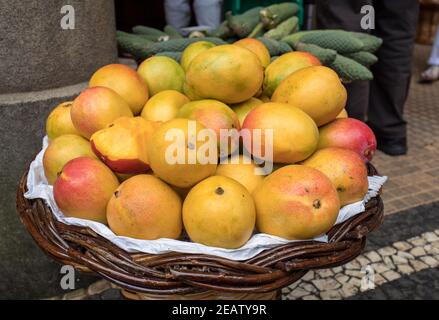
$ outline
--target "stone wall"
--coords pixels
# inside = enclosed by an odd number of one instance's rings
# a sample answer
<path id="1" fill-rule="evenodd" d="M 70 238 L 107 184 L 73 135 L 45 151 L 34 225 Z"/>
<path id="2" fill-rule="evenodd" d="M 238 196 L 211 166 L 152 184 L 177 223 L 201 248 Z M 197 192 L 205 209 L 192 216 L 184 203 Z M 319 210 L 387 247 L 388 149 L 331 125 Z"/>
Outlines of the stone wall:
<path id="1" fill-rule="evenodd" d="M 15 211 L 15 194 L 19 178 L 23 174 L 30 162 L 41 147 L 45 120 L 51 109 L 61 102 L 73 99 L 86 85 L 86 81 L 95 70 L 103 65 L 117 61 L 114 9 L 113 0 L 34 0 L 12 1 L 0 0 L 0 197 L 0 299 L 17 298 L 23 299 L 34 298 L 44 298 L 66 293 L 60 286 L 60 266 L 50 259 L 39 249 L 21 224 Z M 76 20 L 74 30 L 63 30 L 60 25 L 62 16 L 61 7 L 66 4 L 74 5 Z M 78 274 L 77 288 L 88 284 L 96 279 Z"/>
<path id="2" fill-rule="evenodd" d="M 115 18 L 113 0 L 26 0 L 15 2 L 2 0 L 0 4 L 0 75 L 0 93 L 32 91 L 60 87 L 86 81 L 93 72 L 99 67 L 115 60 L 116 56 L 116 45 L 114 33 L 115 25 Z M 61 19 L 65 14 L 61 14 L 61 8 L 68 4 L 73 6 L 75 15 L 75 30 L 61 28 Z"/>

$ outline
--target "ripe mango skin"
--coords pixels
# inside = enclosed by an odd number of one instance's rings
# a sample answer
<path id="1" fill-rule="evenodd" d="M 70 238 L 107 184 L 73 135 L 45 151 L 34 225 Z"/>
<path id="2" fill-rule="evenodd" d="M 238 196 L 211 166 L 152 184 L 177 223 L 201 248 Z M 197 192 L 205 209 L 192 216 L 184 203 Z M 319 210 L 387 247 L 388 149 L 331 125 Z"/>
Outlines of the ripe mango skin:
<path id="1" fill-rule="evenodd" d="M 368 162 L 372 160 L 377 148 L 377 143 L 376 138 L 372 130 L 368 125 L 361 121 L 353 118 L 345 118 L 341 119 L 337 119 L 324 126 L 319 128 L 319 140 L 318 149 L 330 147 L 339 147 L 352 150 L 361 156 L 364 162 Z"/>
<path id="2" fill-rule="evenodd" d="M 252 38 L 245 38 L 234 42 L 234 45 L 237 45 L 247 49 L 252 52 L 257 56 L 260 61 L 262 66 L 265 68 L 270 64 L 270 57 L 271 59 L 269 52 L 265 46 L 262 42 L 256 39 Z"/>
<path id="3" fill-rule="evenodd" d="M 69 101 L 60 104 L 52 110 L 48 117 L 46 121 L 46 132 L 50 141 L 62 135 L 67 134 L 72 134 L 81 135 L 76 129 L 73 124 L 71 119 L 70 112 L 73 101 Z"/>
<path id="4" fill-rule="evenodd" d="M 50 142 L 43 156 L 43 164 L 45 175 L 50 185 L 53 185 L 58 175 L 66 163 L 75 158 L 86 156 L 93 158 L 97 158 L 96 157 L 91 148 L 89 141 L 79 135 L 71 134 L 66 134 L 56 138 Z"/>
<path id="5" fill-rule="evenodd" d="M 263 94 L 269 97 L 271 97 L 276 89 L 283 80 L 291 74 L 301 69 L 312 66 L 316 66 L 321 65 L 320 61 L 316 57 L 311 54 L 307 52 L 294 51 L 294 52 L 285 53 L 268 65 L 264 73 Z"/>
<path id="6" fill-rule="evenodd" d="M 96 132 L 106 127 L 115 120 L 121 117 L 133 117 L 133 114 L 129 106 L 122 97 L 120 97 L 114 90 L 104 87 L 95 87 L 84 90 L 74 101 L 71 110 L 71 118 L 75 127 L 81 135 L 88 139 Z"/>
<path id="7" fill-rule="evenodd" d="M 148 87 L 150 95 L 151 97 L 158 93 L 165 90 L 175 90 L 183 93 L 183 86 L 185 74 L 183 68 L 174 60 L 168 57 L 162 56 L 154 56 L 147 59 L 141 63 L 137 71 L 141 78 L 144 80 Z"/>
<path id="8" fill-rule="evenodd" d="M 106 213 L 109 226 L 115 234 L 138 239 L 151 240 L 162 238 L 178 239 L 182 231 L 181 201 L 180 198 L 172 188 L 158 178 L 147 174 L 141 174 L 130 178 L 123 182 L 112 196 L 108 204 Z"/>
<path id="9" fill-rule="evenodd" d="M 322 66 L 313 66 L 301 69 L 291 74 L 281 82 L 274 92 L 271 101 L 276 102 L 287 103 L 303 110 L 314 120 L 317 126 L 321 126 L 334 120 L 346 105 L 347 97 L 347 92 L 336 73 L 332 69 Z"/>
<path id="10" fill-rule="evenodd" d="M 236 181 L 230 178 L 222 176 L 213 176 L 204 180 L 191 189 L 183 204 L 183 220 L 185 229 L 192 241 L 211 246 L 231 249 L 238 248 L 245 244 L 250 238 L 254 229 L 255 223 L 255 208 L 252 197 L 245 187 Z"/>
<path id="11" fill-rule="evenodd" d="M 257 56 L 248 50 L 244 48 L 234 45 L 220 45 L 207 50 L 196 56 L 192 61 L 186 74 L 185 81 L 185 93 L 188 93 L 190 98 L 214 99 L 229 104 L 238 103 L 246 100 L 255 95 L 262 86 L 263 76 L 263 68 Z"/>
<path id="12" fill-rule="evenodd" d="M 261 232 L 292 240 L 300 240 L 311 239 L 329 231 L 335 222 L 339 212 L 340 204 L 338 195 L 329 178 L 316 169 L 300 165 L 288 165 L 277 170 L 264 179 L 263 183 L 253 192 L 257 215 L 257 229 Z"/>
<path id="13" fill-rule="evenodd" d="M 190 64 L 194 58 L 202 52 L 206 50 L 216 46 L 214 43 L 206 41 L 199 41 L 194 43 L 193 43 L 186 47 L 182 54 L 180 63 L 182 67 L 185 72 L 188 70 Z"/>
<path id="14" fill-rule="evenodd" d="M 149 99 L 142 110 L 141 115 L 146 120 L 166 122 L 167 121 L 176 118 L 179 110 L 182 106 L 190 101 L 188 97 L 181 93 L 175 90 L 165 90 L 158 93 Z"/>
<path id="15" fill-rule="evenodd" d="M 79 157 L 68 162 L 55 182 L 53 189 L 55 200 L 58 206 L 65 216 L 91 220 L 107 224 L 106 213 L 107 203 L 119 185 L 119 181 L 111 170 L 98 160 L 87 157 Z"/>
<path id="16" fill-rule="evenodd" d="M 253 145 L 253 136 L 261 132 L 261 151 L 263 157 L 268 157 L 263 152 L 271 147 L 273 151 L 273 159 L 266 159 L 267 161 L 279 163 L 295 163 L 303 160 L 310 156 L 316 149 L 319 137 L 318 128 L 312 119 L 303 111 L 288 104 L 270 102 L 259 105 L 250 112 L 245 119 L 242 131 L 246 130 L 250 131 L 249 139 L 245 139 L 243 134 L 243 143 L 245 148 L 255 156 L 258 156 L 259 147 Z M 269 134 L 272 129 L 273 138 L 271 142 Z"/>
<path id="17" fill-rule="evenodd" d="M 331 147 L 318 150 L 309 158 L 304 161 L 303 165 L 317 169 L 326 175 L 331 181 L 336 189 L 339 196 L 341 206 L 356 202 L 362 200 L 368 191 L 368 182 L 367 169 L 361 157 L 352 150 L 334 147 Z"/>
<path id="18" fill-rule="evenodd" d="M 150 166 L 155 175 L 173 186 L 184 188 L 191 187 L 200 181 L 214 174 L 218 162 L 202 164 L 197 157 L 192 164 L 189 160 L 189 153 L 193 151 L 198 152 L 201 146 L 206 142 L 202 139 L 197 137 L 199 132 L 206 128 L 201 124 L 198 121 L 180 118 L 175 118 L 161 125 L 154 133 L 148 147 L 148 157 Z M 184 153 L 183 163 L 169 163 L 167 157 L 170 153 L 174 155 L 177 149 Z M 174 132 L 183 134 L 180 141 L 179 136 L 174 139 L 169 139 L 168 134 Z M 194 135 L 194 146 L 189 140 L 189 134 Z M 215 154 L 215 161 L 217 161 L 217 151 Z M 192 126 L 195 131 L 190 133 Z"/>
<path id="19" fill-rule="evenodd" d="M 89 87 L 95 87 L 100 86 L 109 88 L 113 90 L 123 98 L 129 105 L 134 115 L 139 114 L 149 97 L 149 91 L 146 84 L 136 71 L 125 65 L 121 64 L 109 64 L 98 69 L 92 76 L 89 82 Z"/>

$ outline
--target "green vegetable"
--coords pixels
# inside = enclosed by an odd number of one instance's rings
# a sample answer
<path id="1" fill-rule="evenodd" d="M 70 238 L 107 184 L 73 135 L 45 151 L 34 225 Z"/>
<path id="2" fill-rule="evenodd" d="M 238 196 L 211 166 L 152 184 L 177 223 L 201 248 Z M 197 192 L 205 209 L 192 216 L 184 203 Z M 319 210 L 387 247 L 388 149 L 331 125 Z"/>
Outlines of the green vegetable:
<path id="1" fill-rule="evenodd" d="M 366 80 L 373 80 L 373 75 L 369 69 L 357 62 L 349 58 L 342 56 L 344 55 L 337 54 L 335 60 L 329 66 L 336 71 L 340 78 L 345 81 Z"/>
<path id="2" fill-rule="evenodd" d="M 122 51 L 129 53 L 137 58 L 147 57 L 143 55 L 143 51 L 155 43 L 140 36 L 127 33 L 121 31 L 117 31 L 116 36 L 117 42 Z"/>
<path id="3" fill-rule="evenodd" d="M 266 29 L 272 29 L 279 25 L 283 21 L 293 16 L 298 12 L 299 8 L 296 3 L 288 2 L 283 2 L 285 3 L 274 4 L 267 7 L 261 10 L 260 11 L 260 20 L 263 24 Z"/>
<path id="4" fill-rule="evenodd" d="M 302 36 L 315 32 L 317 31 L 315 30 L 313 31 L 301 31 L 293 33 L 282 38 L 281 40 L 287 43 L 291 46 L 294 47 L 300 40 Z"/>
<path id="5" fill-rule="evenodd" d="M 314 44 L 324 48 L 332 49 L 342 54 L 349 53 L 357 52 L 362 50 L 364 43 L 350 33 L 342 30 L 319 30 L 321 31 L 308 33 L 300 37 L 301 42 Z"/>
<path id="6" fill-rule="evenodd" d="M 365 51 L 361 51 L 359 52 L 348 54 L 346 54 L 346 58 L 347 57 L 354 60 L 359 63 L 365 66 L 365 67 L 369 67 L 374 64 L 378 61 L 378 58 L 372 53 Z"/>
<path id="7" fill-rule="evenodd" d="M 329 65 L 335 60 L 337 53 L 335 50 L 322 48 L 316 45 L 298 42 L 294 45 L 294 49 L 298 51 L 303 51 L 308 52 L 315 56 L 323 65 Z"/>
<path id="8" fill-rule="evenodd" d="M 139 25 L 132 28 L 133 33 L 138 34 L 150 35 L 157 36 L 157 37 L 167 35 L 166 32 L 164 32 L 155 28 L 150 27 L 146 26 Z"/>
<path id="9" fill-rule="evenodd" d="M 224 39 L 226 39 L 230 37 L 234 34 L 233 30 L 229 27 L 228 22 L 227 20 L 224 20 L 218 27 L 209 34 L 209 36 L 216 37 Z"/>
<path id="10" fill-rule="evenodd" d="M 224 40 L 218 38 L 208 37 L 201 38 L 181 39 L 172 39 L 168 41 L 164 42 L 152 43 L 147 40 L 135 35 L 131 36 L 126 36 L 117 32 L 117 40 L 120 47 L 125 51 L 131 54 L 139 59 L 143 59 L 161 52 L 180 52 L 184 50 L 189 44 L 200 41 L 208 41 L 214 43 L 218 45 L 225 44 Z"/>
<path id="11" fill-rule="evenodd" d="M 379 49 L 382 44 L 382 39 L 373 35 L 367 34 L 368 33 L 354 32 L 350 32 L 350 34 L 359 40 L 363 43 L 363 47 L 362 49 L 363 51 L 367 51 L 373 53 L 375 52 Z"/>
<path id="12" fill-rule="evenodd" d="M 164 32 L 168 35 L 173 39 L 179 39 L 183 38 L 179 31 L 177 29 L 170 25 L 166 25 L 164 28 Z"/>
<path id="13" fill-rule="evenodd" d="M 179 64 L 181 59 L 182 53 L 183 52 L 170 51 L 166 51 L 164 52 L 160 52 L 155 55 L 156 56 L 164 56 L 169 57 L 175 60 L 176 60 Z"/>
<path id="14" fill-rule="evenodd" d="M 264 37 L 272 39 L 279 40 L 288 35 L 295 30 L 298 25 L 299 19 L 298 21 L 298 17 L 294 16 L 290 18 L 289 18 L 282 22 L 275 28 L 270 30 L 264 34 Z"/>
<path id="15" fill-rule="evenodd" d="M 248 36 L 259 22 L 259 13 L 263 7 L 255 7 L 239 15 L 232 15 L 230 11 L 226 13 L 226 18 L 228 25 L 238 37 L 243 38 Z"/>
<path id="16" fill-rule="evenodd" d="M 257 40 L 261 41 L 266 47 L 268 50 L 270 54 L 270 56 L 277 56 L 292 51 L 292 48 L 286 43 L 282 41 L 279 41 L 262 37 L 258 37 Z"/>

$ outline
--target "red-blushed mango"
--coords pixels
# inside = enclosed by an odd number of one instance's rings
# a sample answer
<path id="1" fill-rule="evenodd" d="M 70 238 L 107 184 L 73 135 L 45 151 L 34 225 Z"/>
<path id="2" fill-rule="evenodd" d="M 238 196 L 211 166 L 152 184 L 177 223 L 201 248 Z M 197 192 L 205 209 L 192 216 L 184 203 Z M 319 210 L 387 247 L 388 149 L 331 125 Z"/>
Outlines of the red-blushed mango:
<path id="1" fill-rule="evenodd" d="M 335 119 L 345 106 L 347 98 L 347 93 L 336 72 L 327 67 L 321 66 L 313 66 L 301 69 L 293 73 L 283 80 L 276 89 L 272 97 L 272 101 L 277 102 L 288 103 L 305 111 L 316 123 L 319 127 Z"/>
<path id="2" fill-rule="evenodd" d="M 89 87 L 95 87 L 100 86 L 109 88 L 113 90 L 123 98 L 129 105 L 134 115 L 139 114 L 149 97 L 148 87 L 144 81 L 136 71 L 125 65 L 121 64 L 110 64 L 100 68 L 94 73 L 89 82 Z"/>
<path id="3" fill-rule="evenodd" d="M 209 149 L 205 152 L 199 150 L 206 143 L 205 138 L 199 136 L 200 131 L 206 128 L 197 121 L 187 119 L 177 118 L 166 122 L 156 129 L 148 146 L 148 157 L 150 166 L 154 173 L 161 179 L 174 186 L 182 188 L 190 187 L 213 174 L 217 166 L 217 150 L 211 155 Z M 200 161 L 200 157 L 196 156 L 199 153 L 205 155 L 207 159 L 212 158 L 215 162 L 205 161 Z"/>
<path id="4" fill-rule="evenodd" d="M 115 120 L 121 117 L 132 117 L 133 114 L 127 102 L 111 89 L 104 87 L 93 87 L 85 90 L 75 99 L 71 109 L 71 118 L 74 125 L 80 134 L 88 139 L 96 132 L 106 127 Z"/>
<path id="5" fill-rule="evenodd" d="M 359 154 L 365 163 L 373 159 L 377 146 L 376 138 L 372 130 L 363 122 L 359 120 L 351 118 L 344 119 L 337 119 L 330 123 L 318 129 L 320 133 L 318 148 L 319 149 L 330 147 L 338 147 L 352 150 Z"/>
<path id="6" fill-rule="evenodd" d="M 48 117 L 46 121 L 46 132 L 50 141 L 62 135 L 67 134 L 72 134 L 81 135 L 76 129 L 73 124 L 71 119 L 70 112 L 73 101 L 69 101 L 60 104 L 52 110 Z"/>
<path id="7" fill-rule="evenodd" d="M 224 163 L 220 163 L 217 168 L 215 175 L 220 176 L 225 176 L 233 179 L 240 183 L 252 194 L 253 192 L 263 180 L 264 176 L 263 169 L 256 165 L 254 161 L 250 157 L 243 155 L 233 155 Z"/>
<path id="8" fill-rule="evenodd" d="M 58 137 L 51 141 L 44 153 L 43 158 L 43 164 L 45 175 L 49 184 L 53 184 L 64 166 L 68 162 L 73 159 L 80 157 L 87 156 L 93 158 L 97 158 L 92 151 L 89 141 L 78 135 L 71 134 L 67 134 Z"/>
<path id="9" fill-rule="evenodd" d="M 234 45 L 219 45 L 202 52 L 193 59 L 186 73 L 185 84 L 185 92 L 192 101 L 196 97 L 206 99 L 215 99 L 228 104 L 238 103 L 247 100 L 256 94 L 262 84 L 263 78 L 263 68 L 257 56 L 248 50 L 244 48 Z"/>
<path id="10" fill-rule="evenodd" d="M 207 128 L 211 129 L 215 132 L 217 139 L 219 149 L 220 145 L 221 129 L 225 130 L 229 130 L 233 129 L 240 130 L 240 125 L 239 120 L 235 112 L 225 104 L 219 101 L 211 99 L 203 99 L 205 100 L 192 101 L 182 106 L 179 111 L 177 117 L 189 119 L 197 121 Z M 220 156 L 224 156 L 234 151 L 239 145 L 239 136 L 237 135 L 227 137 L 227 147 Z M 223 133 L 228 134 L 228 131 Z"/>
<path id="11" fill-rule="evenodd" d="M 186 47 L 182 53 L 181 60 L 180 58 L 180 63 L 182 67 L 185 72 L 187 71 L 191 62 L 197 55 L 206 50 L 216 46 L 214 43 L 206 41 L 199 41 L 193 43 Z"/>
<path id="12" fill-rule="evenodd" d="M 346 110 L 347 109 L 343 109 L 337 116 L 336 119 L 344 118 L 348 118 L 348 114 Z"/>
<path id="13" fill-rule="evenodd" d="M 257 229 L 261 232 L 273 235 L 290 240 L 309 239 L 325 233 L 334 225 L 340 209 L 340 202 L 336 191 L 328 177 L 316 169 L 301 165 L 288 165 L 277 170 L 265 178 L 263 182 L 253 193 L 257 215 L 256 221 Z"/>
<path id="14" fill-rule="evenodd" d="M 268 65 L 269 66 L 265 69 L 265 73 L 263 85 L 263 94 L 269 97 L 271 97 L 274 91 L 285 78 L 296 71 L 306 67 L 322 65 L 316 57 L 309 53 L 305 52 L 296 51 L 294 52 L 285 53 Z"/>
<path id="15" fill-rule="evenodd" d="M 180 235 L 182 231 L 181 200 L 174 190 L 169 186 L 158 178 L 152 175 L 142 174 L 128 179 L 121 184 L 113 194 L 107 206 L 107 218 L 109 227 L 116 235 L 147 240 L 152 240 L 163 238 L 177 239 Z"/>
<path id="16" fill-rule="evenodd" d="M 288 104 L 268 102 L 260 105 L 252 110 L 245 119 L 242 130 L 248 130 L 248 136 L 243 134 L 243 143 L 245 148 L 252 154 L 257 157 L 267 157 L 264 152 L 271 147 L 273 151 L 273 159 L 265 159 L 268 161 L 282 163 L 293 163 L 301 161 L 310 156 L 316 149 L 318 143 L 319 135 L 318 128 L 312 119 L 303 111 Z M 253 136 L 260 134 L 261 148 L 253 142 Z M 272 129 L 272 142 L 268 137 Z"/>
<path id="17" fill-rule="evenodd" d="M 91 220 L 103 223 L 107 223 L 106 214 L 106 208 L 108 202 L 119 185 L 118 179 L 110 169 L 98 160 L 87 157 L 79 157 L 68 162 L 63 168 L 61 173 L 56 180 L 53 188 L 54 196 L 57 205 L 65 216 Z"/>
<path id="18" fill-rule="evenodd" d="M 148 87 L 151 96 L 165 90 L 175 90 L 183 93 L 183 86 L 185 74 L 181 66 L 174 60 L 165 56 L 154 56 L 147 59 L 140 64 L 137 71 L 146 83 Z"/>
<path id="19" fill-rule="evenodd" d="M 249 112 L 255 108 L 263 103 L 263 101 L 257 98 L 253 97 L 243 102 L 237 104 L 231 105 L 231 107 L 238 117 L 240 125 L 242 126 L 244 122 L 245 118 Z"/>
<path id="20" fill-rule="evenodd" d="M 338 148 L 332 147 L 334 148 L 325 148 L 317 151 L 310 157 L 303 162 L 303 165 L 317 169 L 326 175 L 332 182 L 337 191 L 340 201 L 340 205 L 342 206 L 362 200 L 368 191 L 368 186 L 367 169 L 361 157 L 353 151 L 348 149 Z"/>
<path id="21" fill-rule="evenodd" d="M 252 52 L 257 56 L 260 61 L 262 66 L 265 68 L 270 64 L 270 60 L 271 58 L 269 52 L 264 44 L 260 41 L 256 39 L 252 38 L 245 38 L 232 43 L 234 44 L 247 49 Z"/>
<path id="22" fill-rule="evenodd" d="M 236 181 L 230 178 L 222 176 L 213 176 L 204 180 L 192 188 L 185 200 L 183 204 L 183 221 L 185 229 L 192 241 L 209 246 L 231 249 L 238 248 L 244 245 L 250 238 L 254 229 L 255 223 L 255 208 L 253 200 L 250 194 L 245 187 Z"/>
<path id="23" fill-rule="evenodd" d="M 158 93 L 148 100 L 144 107 L 142 111 L 141 116 L 147 120 L 156 121 L 160 121 L 165 122 L 172 119 L 176 117 L 179 110 L 182 106 L 190 101 L 188 97 L 181 93 L 175 90 L 165 90 Z"/>
<path id="24" fill-rule="evenodd" d="M 145 173 L 150 169 L 149 165 L 147 149 L 154 131 L 158 124 L 152 121 L 146 120 L 140 117 L 123 117 L 116 120 L 107 127 L 94 133 L 90 140 L 92 149 L 97 156 L 113 171 L 120 174 L 134 174 Z"/>

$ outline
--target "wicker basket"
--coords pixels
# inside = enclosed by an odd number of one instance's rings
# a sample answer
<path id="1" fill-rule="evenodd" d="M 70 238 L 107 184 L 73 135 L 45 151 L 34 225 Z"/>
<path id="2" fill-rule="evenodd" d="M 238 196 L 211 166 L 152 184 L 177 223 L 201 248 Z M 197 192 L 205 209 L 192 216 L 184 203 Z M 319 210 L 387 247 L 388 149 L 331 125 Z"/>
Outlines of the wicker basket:
<path id="1" fill-rule="evenodd" d="M 152 299 L 162 297 L 180 299 L 189 298 L 222 299 L 269 299 L 274 298 L 278 290 L 295 282 L 312 269 L 333 267 L 345 264 L 360 254 L 364 248 L 367 234 L 381 225 L 383 218 L 383 204 L 380 196 L 373 198 L 367 203 L 365 211 L 334 227 L 328 233 L 329 243 L 322 243 L 313 241 L 290 243 L 267 250 L 246 261 L 234 261 L 214 256 L 195 254 L 170 253 L 157 255 L 140 253 L 128 253 L 97 234 L 88 228 L 68 225 L 57 221 L 49 208 L 42 199 L 29 200 L 23 196 L 26 190 L 27 172 L 21 179 L 17 194 L 17 211 L 22 222 L 40 247 L 51 257 L 62 264 L 68 264 L 83 272 L 93 272 L 122 288 L 126 297 L 138 299 Z M 369 165 L 369 175 L 377 174 L 374 167 Z"/>

